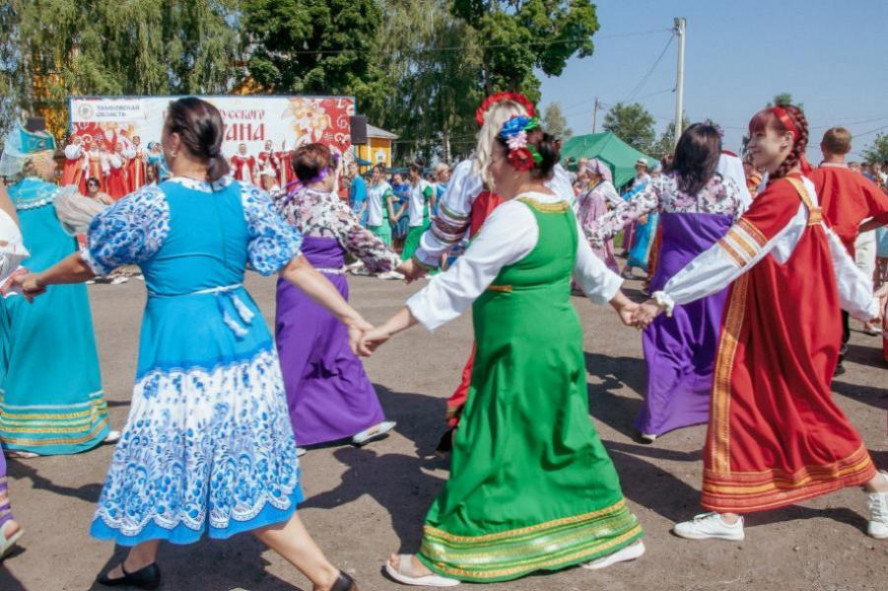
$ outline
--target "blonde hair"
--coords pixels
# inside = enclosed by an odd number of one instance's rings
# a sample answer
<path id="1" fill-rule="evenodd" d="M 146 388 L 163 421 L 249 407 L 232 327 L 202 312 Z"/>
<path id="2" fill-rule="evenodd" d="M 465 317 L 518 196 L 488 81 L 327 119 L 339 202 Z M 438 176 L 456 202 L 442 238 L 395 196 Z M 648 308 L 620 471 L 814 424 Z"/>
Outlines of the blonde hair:
<path id="1" fill-rule="evenodd" d="M 478 139 L 474 159 L 474 170 L 481 178 L 488 189 L 494 190 L 494 182 L 488 170 L 492 157 L 493 146 L 499 133 L 506 122 L 513 117 L 527 114 L 525 107 L 519 103 L 510 100 L 506 100 L 495 104 L 484 114 L 484 123 L 478 134 Z"/>
<path id="2" fill-rule="evenodd" d="M 52 150 L 44 150 L 28 155 L 26 158 L 21 172 L 18 176 L 18 180 L 30 176 L 36 176 L 47 182 L 55 182 L 54 176 L 57 171 L 58 166 L 55 161 L 55 152 Z M 41 168 L 45 170 L 45 174 L 40 173 Z"/>
<path id="3" fill-rule="evenodd" d="M 831 154 L 838 155 L 844 155 L 850 152 L 852 146 L 851 141 L 852 137 L 850 131 L 843 127 L 833 127 L 826 131 L 822 140 L 822 145 L 825 150 Z"/>

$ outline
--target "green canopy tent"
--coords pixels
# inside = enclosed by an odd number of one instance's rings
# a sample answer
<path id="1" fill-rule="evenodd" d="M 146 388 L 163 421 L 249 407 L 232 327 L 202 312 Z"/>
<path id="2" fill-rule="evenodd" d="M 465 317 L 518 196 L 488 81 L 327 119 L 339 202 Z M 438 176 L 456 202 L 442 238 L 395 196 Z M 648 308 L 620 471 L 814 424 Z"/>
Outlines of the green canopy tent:
<path id="1" fill-rule="evenodd" d="M 570 158 L 577 160 L 581 158 L 597 158 L 608 165 L 613 173 L 614 185 L 619 188 L 631 180 L 635 173 L 634 167 L 637 161 L 641 158 L 647 159 L 649 168 L 658 161 L 635 149 L 610 132 L 603 132 L 572 137 L 564 142 L 561 150 L 562 164 Z"/>

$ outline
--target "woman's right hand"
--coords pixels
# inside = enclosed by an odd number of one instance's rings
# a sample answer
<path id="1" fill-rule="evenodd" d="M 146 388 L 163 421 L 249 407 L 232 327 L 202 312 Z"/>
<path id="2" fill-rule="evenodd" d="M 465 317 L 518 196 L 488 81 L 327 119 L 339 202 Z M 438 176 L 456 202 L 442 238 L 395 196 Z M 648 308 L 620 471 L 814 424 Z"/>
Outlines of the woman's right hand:
<path id="1" fill-rule="evenodd" d="M 361 356 L 370 357 L 376 350 L 376 349 L 389 340 L 394 335 L 391 331 L 384 327 L 378 327 L 364 332 L 358 348 L 358 351 Z"/>

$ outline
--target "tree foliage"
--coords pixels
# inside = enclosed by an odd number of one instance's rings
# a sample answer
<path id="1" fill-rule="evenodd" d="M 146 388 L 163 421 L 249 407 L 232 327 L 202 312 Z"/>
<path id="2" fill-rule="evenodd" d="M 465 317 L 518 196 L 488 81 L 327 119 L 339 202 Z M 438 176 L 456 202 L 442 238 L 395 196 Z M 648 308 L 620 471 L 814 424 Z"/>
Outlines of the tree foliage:
<path id="1" fill-rule="evenodd" d="M 649 153 L 656 136 L 653 116 L 639 103 L 629 104 L 618 102 L 609 110 L 604 119 L 603 128 L 613 133 L 628 144 L 636 149 L 645 153 Z"/>
<path id="2" fill-rule="evenodd" d="M 482 86 L 485 93 L 506 90 L 521 91 L 534 101 L 539 99 L 539 81 L 534 72 L 535 67 L 550 77 L 562 74 L 569 58 L 575 55 L 581 58 L 591 56 L 594 49 L 592 36 L 599 28 L 595 5 L 587 0 L 452 0 L 452 12 L 466 22 L 484 41 L 483 51 Z"/>
<path id="3" fill-rule="evenodd" d="M 675 125 L 674 121 L 670 121 L 667 125 L 664 131 L 656 142 L 652 144 L 648 154 L 653 157 L 661 160 L 666 156 L 674 152 L 675 141 Z M 682 130 L 686 130 L 690 125 L 689 119 L 683 115 L 682 120 Z"/>
<path id="4" fill-rule="evenodd" d="M 339 94 L 356 96 L 359 110 L 375 123 L 400 134 L 398 149 L 403 158 L 419 154 L 449 158 L 467 153 L 474 144 L 474 111 L 487 93 L 502 90 L 522 91 L 532 100 L 539 100 L 539 75 L 560 76 L 570 57 L 592 55 L 592 37 L 599 27 L 592 0 L 124 0 L 0 0 L 0 129 L 23 110 L 47 116 L 50 129 L 60 136 L 67 122 L 67 98 L 71 95 L 109 95 L 206 94 L 248 91 L 303 94 Z"/>
<path id="5" fill-rule="evenodd" d="M 401 137 L 397 144 L 396 156 L 403 162 L 419 155 L 428 161 L 436 155 L 447 160 L 469 151 L 474 144 L 475 123 L 474 112 L 483 97 L 479 84 L 482 61 L 479 40 L 475 31 L 449 11 L 445 1 L 416 2 L 412 0 L 383 0 L 382 5 L 386 18 L 378 33 L 377 50 L 385 88 L 380 92 L 381 106 L 365 110 L 379 124 L 398 133 Z"/>
<path id="6" fill-rule="evenodd" d="M 883 133 L 879 133 L 868 147 L 863 150 L 862 154 L 865 160 L 869 163 L 881 163 L 888 162 L 888 134 Z"/>
<path id="7" fill-rule="evenodd" d="M 560 103 L 553 102 L 548 105 L 544 111 L 542 123 L 545 131 L 557 137 L 565 139 L 570 137 L 573 133 L 571 129 L 567 127 L 567 121 L 562 111 Z"/>
<path id="8" fill-rule="evenodd" d="M 375 0 L 329 0 L 325 2 L 310 0 L 241 0 L 241 32 L 248 51 L 248 70 L 256 82 L 266 91 L 273 93 L 355 95 L 360 104 L 373 104 L 380 89 L 377 85 L 381 77 L 375 58 L 374 41 L 382 21 L 380 5 Z"/>
<path id="9" fill-rule="evenodd" d="M 78 94 L 175 94 L 223 92 L 230 86 L 235 72 L 237 33 L 233 25 L 237 0 L 194 0 L 186 3 L 173 0 L 96 0 L 89 2 L 74 0 L 5 0 L 0 7 L 0 23 L 7 34 L 0 42 L 0 87 L 13 90 L 10 106 L 46 116 L 53 130 L 64 124 L 67 97 Z"/>

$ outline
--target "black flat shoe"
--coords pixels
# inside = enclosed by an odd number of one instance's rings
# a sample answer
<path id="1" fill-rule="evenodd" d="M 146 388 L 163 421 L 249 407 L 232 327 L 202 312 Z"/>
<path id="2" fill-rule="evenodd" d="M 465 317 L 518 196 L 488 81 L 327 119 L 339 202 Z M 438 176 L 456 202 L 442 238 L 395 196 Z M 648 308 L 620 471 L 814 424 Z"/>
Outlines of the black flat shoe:
<path id="1" fill-rule="evenodd" d="M 142 589 L 151 590 L 155 589 L 160 585 L 161 579 L 161 573 L 159 568 L 155 562 L 133 573 L 128 573 L 121 563 L 121 569 L 124 573 L 124 577 L 114 578 L 110 578 L 105 574 L 100 574 L 97 578 L 97 583 L 107 586 L 117 586 L 128 585 Z"/>
<path id="2" fill-rule="evenodd" d="M 331 588 L 331 591 L 358 591 L 358 588 L 353 578 L 341 571 L 338 578 Z"/>

